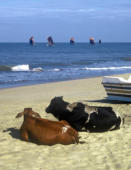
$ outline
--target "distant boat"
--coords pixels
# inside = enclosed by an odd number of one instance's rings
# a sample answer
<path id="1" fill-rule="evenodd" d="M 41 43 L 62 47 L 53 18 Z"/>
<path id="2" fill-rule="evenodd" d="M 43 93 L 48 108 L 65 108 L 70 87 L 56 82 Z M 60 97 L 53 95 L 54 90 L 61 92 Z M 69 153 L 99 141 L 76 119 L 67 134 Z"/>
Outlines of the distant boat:
<path id="1" fill-rule="evenodd" d="M 75 44 L 75 42 L 74 37 L 71 37 L 70 39 L 70 43 L 71 45 Z"/>
<path id="2" fill-rule="evenodd" d="M 34 37 L 32 35 L 29 40 L 29 44 L 32 45 L 34 45 Z"/>
<path id="3" fill-rule="evenodd" d="M 48 44 L 49 46 L 53 46 L 54 44 L 53 39 L 50 35 L 47 39 L 48 40 Z"/>
<path id="4" fill-rule="evenodd" d="M 95 41 L 93 37 L 92 36 L 89 40 L 90 44 L 95 44 Z"/>
<path id="5" fill-rule="evenodd" d="M 99 43 L 102 43 L 101 39 L 100 41 L 99 39 Z"/>

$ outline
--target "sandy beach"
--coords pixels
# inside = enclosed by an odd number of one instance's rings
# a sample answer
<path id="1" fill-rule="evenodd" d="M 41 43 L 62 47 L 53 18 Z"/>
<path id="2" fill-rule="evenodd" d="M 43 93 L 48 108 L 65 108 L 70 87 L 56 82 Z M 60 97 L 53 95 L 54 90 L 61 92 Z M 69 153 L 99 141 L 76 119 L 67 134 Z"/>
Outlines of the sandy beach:
<path id="1" fill-rule="evenodd" d="M 31 143 L 21 141 L 19 133 L 19 129 L 23 121 L 23 118 L 17 119 L 15 118 L 16 114 L 22 111 L 26 107 L 32 107 L 34 111 L 38 112 L 42 117 L 47 119 L 56 120 L 52 115 L 45 112 L 45 109 L 48 105 L 53 97 L 58 96 L 63 96 L 65 100 L 69 102 L 80 101 L 87 103 L 90 105 L 101 106 L 112 106 L 114 110 L 122 116 L 125 114 L 131 115 L 131 104 L 127 103 L 117 102 L 113 102 L 106 100 L 106 93 L 101 83 L 102 79 L 101 77 L 84 79 L 77 80 L 60 82 L 52 83 L 21 87 L 4 89 L 0 89 L 0 169 L 3 170 L 104 170 L 131 170 L 131 118 L 125 118 L 125 124 L 119 129 L 114 131 L 110 131 L 102 133 L 97 133 L 79 132 L 80 137 L 81 137 L 80 141 L 84 141 L 84 144 L 73 144 L 66 146 L 58 144 L 53 146 L 38 145 Z M 128 77 L 127 73 L 126 75 L 122 75 L 122 77 Z"/>

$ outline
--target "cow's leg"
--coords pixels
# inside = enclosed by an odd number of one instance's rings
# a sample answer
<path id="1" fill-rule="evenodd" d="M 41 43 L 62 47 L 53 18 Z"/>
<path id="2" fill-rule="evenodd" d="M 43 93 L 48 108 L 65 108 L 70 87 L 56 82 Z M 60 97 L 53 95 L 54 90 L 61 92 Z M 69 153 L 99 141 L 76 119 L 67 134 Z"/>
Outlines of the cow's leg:
<path id="1" fill-rule="evenodd" d="M 29 138 L 27 130 L 23 129 L 21 129 L 21 134 L 22 140 L 27 141 L 29 141 Z"/>
<path id="2" fill-rule="evenodd" d="M 62 133 L 57 135 L 56 137 L 57 143 L 63 144 L 64 145 L 73 144 L 77 143 L 76 138 L 72 135 L 71 135 L 66 132 L 63 134 Z"/>

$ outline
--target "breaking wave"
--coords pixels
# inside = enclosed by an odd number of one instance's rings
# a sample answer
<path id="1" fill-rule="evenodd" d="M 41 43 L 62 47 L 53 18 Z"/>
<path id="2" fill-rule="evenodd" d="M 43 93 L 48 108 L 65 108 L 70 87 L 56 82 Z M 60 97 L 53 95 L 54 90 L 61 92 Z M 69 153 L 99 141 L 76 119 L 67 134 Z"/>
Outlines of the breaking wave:
<path id="1" fill-rule="evenodd" d="M 29 65 L 18 65 L 10 68 L 12 69 L 10 70 L 15 71 L 30 71 Z"/>
<path id="2" fill-rule="evenodd" d="M 94 71 L 99 70 L 97 71 L 106 70 L 104 71 L 109 70 L 123 70 L 127 69 L 125 70 L 129 69 L 127 70 L 131 69 L 131 66 L 123 66 L 119 67 L 99 67 L 93 68 L 87 67 L 83 68 L 83 70 L 87 70 Z"/>
<path id="3" fill-rule="evenodd" d="M 11 67 L 12 66 L 1 65 L 0 67 L 0 71 L 13 71 L 18 72 L 23 71 L 21 72 L 31 71 L 38 72 L 39 71 L 43 71 L 43 68 L 39 67 L 38 67 L 31 69 L 30 68 L 28 64 L 24 64 L 26 65 L 18 65 Z"/>
<path id="4" fill-rule="evenodd" d="M 31 67 L 27 64 L 23 65 L 18 65 L 14 66 L 10 67 L 12 66 L 1 65 L 0 67 L 0 71 L 7 71 L 22 72 L 30 72 L 28 71 L 39 72 L 44 71 L 44 69 L 42 67 L 30 68 Z M 78 68 L 74 67 L 76 68 L 71 68 L 71 70 L 76 70 L 76 71 L 80 70 L 95 71 L 100 71 L 115 70 L 113 71 L 118 70 L 130 70 L 131 68 L 131 66 L 121 66 L 117 67 L 114 66 L 110 67 L 88 67 L 80 68 L 76 67 Z M 62 69 L 58 68 L 53 68 L 48 70 L 47 68 L 47 71 L 52 71 L 57 72 L 62 70 L 66 70 L 66 67 L 65 69 L 63 68 L 64 69 L 60 68 Z"/>

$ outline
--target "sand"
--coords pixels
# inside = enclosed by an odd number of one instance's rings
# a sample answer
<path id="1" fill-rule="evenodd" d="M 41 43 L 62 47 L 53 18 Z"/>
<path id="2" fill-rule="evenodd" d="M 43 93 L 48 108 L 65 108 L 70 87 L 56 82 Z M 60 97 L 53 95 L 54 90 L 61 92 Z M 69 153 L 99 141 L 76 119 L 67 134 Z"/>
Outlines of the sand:
<path id="1" fill-rule="evenodd" d="M 47 106 L 52 98 L 56 96 L 63 96 L 65 100 L 69 102 L 80 101 L 87 103 L 90 105 L 110 106 L 121 115 L 127 114 L 131 116 L 131 104 L 127 103 L 117 102 L 111 102 L 105 99 L 106 95 L 105 91 L 101 83 L 102 77 L 95 78 L 76 80 L 37 85 L 5 89 L 0 89 L 0 169 L 3 170 L 104 170 L 126 170 L 131 169 L 131 122 L 130 118 L 127 118 L 124 125 L 119 129 L 114 131 L 110 131 L 102 133 L 98 133 L 78 132 L 81 137 L 80 141 L 85 141 L 85 144 L 73 144 L 66 146 L 59 144 L 52 146 L 39 145 L 32 143 L 21 141 L 19 133 L 19 129 L 23 121 L 23 118 L 17 119 L 15 118 L 16 114 L 22 111 L 26 107 L 32 107 L 34 111 L 39 112 L 41 116 L 48 119 L 55 120 L 55 118 L 50 114 L 46 114 L 45 111 L 46 106 Z M 129 75 L 124 75 L 122 76 L 126 77 Z"/>

